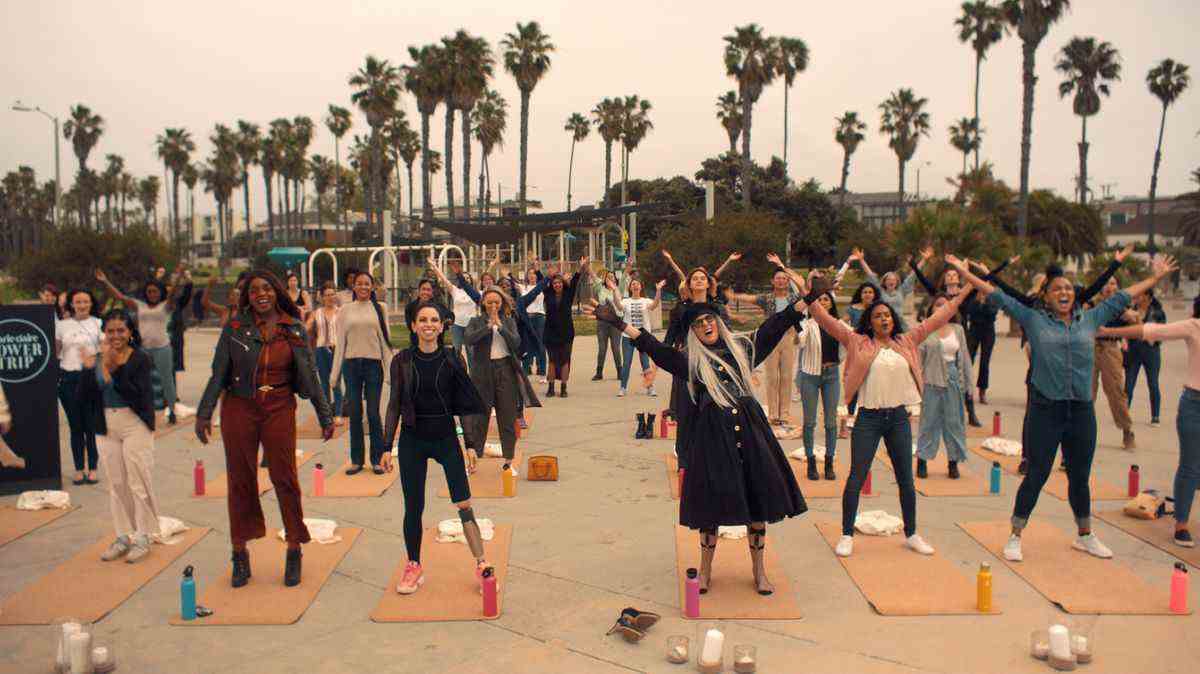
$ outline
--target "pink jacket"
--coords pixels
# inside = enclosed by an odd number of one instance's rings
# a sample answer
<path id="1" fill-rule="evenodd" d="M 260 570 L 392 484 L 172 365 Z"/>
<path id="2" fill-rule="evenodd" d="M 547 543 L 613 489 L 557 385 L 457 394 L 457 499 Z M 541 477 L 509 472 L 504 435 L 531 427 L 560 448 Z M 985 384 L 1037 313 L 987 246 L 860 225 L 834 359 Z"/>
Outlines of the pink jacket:
<path id="1" fill-rule="evenodd" d="M 863 383 L 871 366 L 881 347 L 875 339 L 857 333 L 847 325 L 834 317 L 818 302 L 808 306 L 812 316 L 824 330 L 836 339 L 845 347 L 847 352 L 843 374 L 843 400 L 848 403 L 854 396 Z M 893 337 L 893 349 L 903 356 L 908 363 L 918 391 L 923 393 L 923 378 L 918 348 L 928 335 L 948 323 L 957 312 L 960 304 L 969 293 L 961 292 L 927 319 L 903 333 Z"/>

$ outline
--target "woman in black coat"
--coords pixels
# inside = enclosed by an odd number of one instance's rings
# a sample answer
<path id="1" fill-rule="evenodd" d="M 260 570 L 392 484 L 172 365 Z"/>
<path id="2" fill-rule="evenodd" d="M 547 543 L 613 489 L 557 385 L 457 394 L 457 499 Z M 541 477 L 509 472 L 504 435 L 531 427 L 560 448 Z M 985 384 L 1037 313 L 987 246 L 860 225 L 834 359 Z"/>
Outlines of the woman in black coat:
<path id="1" fill-rule="evenodd" d="M 588 259 L 585 255 L 580 261 L 578 271 L 567 281 L 560 273 L 552 276 L 545 297 L 546 322 L 543 334 L 543 342 L 548 352 L 549 362 L 547 374 L 548 386 L 546 397 L 555 397 L 555 380 L 561 381 L 561 397 L 567 397 L 566 385 L 569 378 L 571 354 L 575 333 L 573 323 L 572 306 L 581 277 L 589 275 Z"/>

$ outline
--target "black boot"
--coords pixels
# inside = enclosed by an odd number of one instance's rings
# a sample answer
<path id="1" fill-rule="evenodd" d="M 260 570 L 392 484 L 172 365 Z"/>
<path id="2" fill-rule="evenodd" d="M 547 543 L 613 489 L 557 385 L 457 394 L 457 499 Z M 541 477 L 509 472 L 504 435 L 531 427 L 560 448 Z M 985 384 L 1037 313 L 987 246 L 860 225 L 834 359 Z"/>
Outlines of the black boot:
<path id="1" fill-rule="evenodd" d="M 827 480 L 836 480 L 836 475 L 834 469 L 834 457 L 827 454 L 824 460 L 824 478 Z"/>
<path id="2" fill-rule="evenodd" d="M 553 380 L 551 380 L 548 385 L 548 388 L 546 393 L 546 397 L 555 397 L 555 386 Z"/>
<path id="3" fill-rule="evenodd" d="M 233 588 L 238 588 L 246 585 L 251 576 L 251 570 L 248 549 L 240 552 L 234 551 L 232 557 L 232 568 L 231 583 Z"/>
<path id="4" fill-rule="evenodd" d="M 599 381 L 603 379 L 602 374 L 602 367 L 598 368 L 596 372 L 592 378 L 592 381 Z"/>
<path id="5" fill-rule="evenodd" d="M 927 478 L 927 462 L 923 459 L 918 458 L 917 465 L 916 473 L 916 477 L 924 479 Z"/>
<path id="6" fill-rule="evenodd" d="M 958 467 L 958 463 L 954 461 L 948 461 L 948 477 L 951 479 L 959 479 L 960 475 Z"/>
<path id="7" fill-rule="evenodd" d="M 561 385 L 561 389 L 560 396 L 562 398 L 567 398 L 568 396 L 567 390 L 567 386 L 564 380 Z"/>
<path id="8" fill-rule="evenodd" d="M 968 424 L 973 427 L 982 427 L 982 423 L 978 419 L 976 414 L 975 403 L 972 397 L 968 395 L 965 398 L 965 403 L 968 414 Z"/>
<path id="9" fill-rule="evenodd" d="M 819 480 L 820 476 L 817 467 L 815 457 L 809 457 L 807 461 L 806 478 L 809 480 Z"/>
<path id="10" fill-rule="evenodd" d="M 646 422 L 644 413 L 637 413 L 636 416 L 638 426 L 634 438 L 637 439 L 644 439 Z"/>
<path id="11" fill-rule="evenodd" d="M 298 585 L 301 581 L 302 567 L 302 553 L 300 549 L 287 549 L 284 579 L 284 584 L 289 587 Z"/>
<path id="12" fill-rule="evenodd" d="M 654 426 L 656 414 L 652 413 L 647 413 L 647 421 L 644 436 L 645 439 L 655 439 Z"/>

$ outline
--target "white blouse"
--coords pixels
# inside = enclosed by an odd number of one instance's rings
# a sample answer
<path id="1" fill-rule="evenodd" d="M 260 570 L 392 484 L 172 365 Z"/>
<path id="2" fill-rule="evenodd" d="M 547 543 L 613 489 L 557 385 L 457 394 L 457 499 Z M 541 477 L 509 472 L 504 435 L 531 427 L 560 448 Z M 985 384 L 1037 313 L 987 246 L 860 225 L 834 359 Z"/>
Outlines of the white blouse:
<path id="1" fill-rule="evenodd" d="M 478 311 L 477 305 L 468 293 L 460 287 L 451 285 L 450 290 L 453 305 L 452 308 L 455 316 L 454 325 L 464 328 L 470 323 L 471 318 L 477 315 Z"/>
<path id="2" fill-rule="evenodd" d="M 60 366 L 63 371 L 82 371 L 82 354 L 85 349 L 94 354 L 99 352 L 102 332 L 100 319 L 90 316 L 82 321 L 72 318 L 56 320 L 55 325 L 56 340 L 61 344 Z"/>
<path id="3" fill-rule="evenodd" d="M 947 363 L 952 363 L 956 361 L 958 352 L 960 345 L 955 332 L 952 330 L 945 336 L 939 338 L 941 344 L 943 360 Z"/>
<path id="4" fill-rule="evenodd" d="M 920 405 L 921 398 L 907 360 L 899 353 L 889 348 L 881 348 L 869 369 L 859 395 L 859 407 L 869 409 L 888 409 L 903 406 Z"/>
<path id="5" fill-rule="evenodd" d="M 499 326 L 492 326 L 492 337 L 490 355 L 490 360 L 497 360 L 506 358 L 511 354 L 503 337 L 499 332 Z"/>

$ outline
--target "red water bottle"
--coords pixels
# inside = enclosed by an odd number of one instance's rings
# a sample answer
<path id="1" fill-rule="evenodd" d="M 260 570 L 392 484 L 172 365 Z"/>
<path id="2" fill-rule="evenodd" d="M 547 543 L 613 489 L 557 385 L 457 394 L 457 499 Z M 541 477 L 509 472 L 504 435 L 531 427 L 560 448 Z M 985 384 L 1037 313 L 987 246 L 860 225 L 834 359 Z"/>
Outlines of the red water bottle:
<path id="1" fill-rule="evenodd" d="M 313 495 L 316 497 L 323 497 L 325 494 L 325 474 L 322 463 L 317 463 L 313 470 Z"/>
<path id="2" fill-rule="evenodd" d="M 204 496 L 206 483 L 205 474 L 205 469 L 202 460 L 196 459 L 193 473 L 194 481 L 194 496 Z"/>
<path id="3" fill-rule="evenodd" d="M 482 571 L 482 579 L 483 615 L 490 618 L 498 616 L 497 581 L 495 577 L 494 568 L 489 566 Z"/>
<path id="4" fill-rule="evenodd" d="M 872 486 L 871 473 L 872 472 L 868 471 L 863 485 L 861 493 L 864 495 L 871 495 L 872 491 Z"/>
<path id="5" fill-rule="evenodd" d="M 1176 562 L 1171 581 L 1170 604 L 1170 609 L 1173 613 L 1180 614 L 1187 614 L 1187 602 L 1189 578 L 1187 566 L 1181 562 Z"/>
<path id="6" fill-rule="evenodd" d="M 993 417 L 993 425 L 992 436 L 1000 436 L 1001 432 L 1001 419 L 999 411 L 995 411 Z"/>
<path id="7" fill-rule="evenodd" d="M 1128 478 L 1128 497 L 1132 498 L 1137 496 L 1140 492 L 1140 475 L 1139 466 L 1136 464 L 1132 464 L 1129 471 Z"/>

